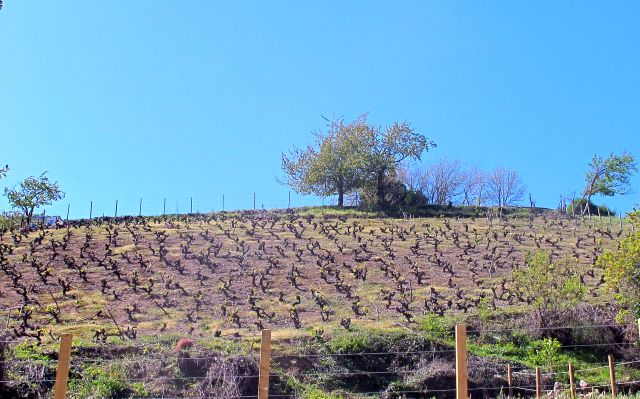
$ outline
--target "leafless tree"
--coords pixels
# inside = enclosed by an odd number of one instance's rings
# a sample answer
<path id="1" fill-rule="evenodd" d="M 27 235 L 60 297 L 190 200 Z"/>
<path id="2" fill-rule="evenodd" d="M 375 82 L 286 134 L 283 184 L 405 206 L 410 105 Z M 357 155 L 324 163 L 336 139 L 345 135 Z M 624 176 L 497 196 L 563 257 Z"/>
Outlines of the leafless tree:
<path id="1" fill-rule="evenodd" d="M 463 196 L 462 205 L 472 205 L 481 206 L 484 202 L 486 198 L 486 173 L 479 169 L 474 165 L 463 172 L 462 185 L 462 192 Z"/>
<path id="2" fill-rule="evenodd" d="M 514 170 L 507 169 L 503 167 L 499 167 L 487 174 L 486 183 L 487 198 L 491 204 L 496 205 L 501 208 L 506 206 L 514 205 L 524 197 L 525 187 L 519 174 Z"/>
<path id="3" fill-rule="evenodd" d="M 421 191 L 425 196 L 430 204 L 444 205 L 455 200 L 459 196 L 463 194 L 463 187 L 465 183 L 466 173 L 464 169 L 464 165 L 458 160 L 449 160 L 443 158 L 425 167 L 419 164 L 403 165 L 397 172 L 397 178 L 409 188 L 416 191 Z"/>
<path id="4" fill-rule="evenodd" d="M 424 185 L 424 194 L 429 199 L 430 203 L 438 205 L 444 205 L 452 201 L 463 192 L 461 190 L 464 175 L 462 163 L 456 160 L 440 159 L 429 166 L 426 175 L 426 181 Z"/>
<path id="5" fill-rule="evenodd" d="M 396 172 L 396 176 L 399 181 L 405 184 L 407 188 L 411 190 L 418 191 L 422 191 L 425 179 L 425 172 L 422 166 L 416 164 L 402 163 L 398 168 Z"/>

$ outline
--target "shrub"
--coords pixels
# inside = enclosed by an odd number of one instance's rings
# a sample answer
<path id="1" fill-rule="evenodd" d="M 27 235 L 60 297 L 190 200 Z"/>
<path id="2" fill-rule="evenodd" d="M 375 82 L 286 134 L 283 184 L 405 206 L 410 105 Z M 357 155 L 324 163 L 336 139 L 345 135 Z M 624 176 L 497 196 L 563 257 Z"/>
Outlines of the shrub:
<path id="1" fill-rule="evenodd" d="M 630 313 L 635 319 L 640 318 L 640 228 L 640 211 L 635 211 L 629 215 L 631 221 L 636 227 L 636 232 L 621 241 L 616 251 L 609 251 L 602 255 L 598 260 L 598 264 L 605 268 L 605 278 L 607 285 L 613 292 L 616 300 L 623 307 L 618 315 L 622 318 Z"/>
<path id="2" fill-rule="evenodd" d="M 561 345 L 559 341 L 553 338 L 545 338 L 543 339 L 534 341 L 529 344 L 527 356 L 527 360 L 531 363 L 540 366 L 548 367 L 553 365 L 559 363 L 559 352 L 561 348 Z"/>
<path id="3" fill-rule="evenodd" d="M 583 300 L 584 288 L 581 284 L 580 277 L 573 261 L 568 259 L 553 261 L 549 253 L 541 251 L 533 255 L 527 254 L 525 260 L 525 266 L 514 269 L 513 274 L 514 285 L 518 296 L 525 299 L 532 314 L 535 329 L 557 326 L 564 316 Z"/>
<path id="4" fill-rule="evenodd" d="M 126 374 L 120 369 L 115 367 L 91 365 L 81 370 L 82 378 L 72 379 L 69 385 L 69 397 L 72 399 L 116 399 L 128 397 L 135 392 L 126 384 Z"/>

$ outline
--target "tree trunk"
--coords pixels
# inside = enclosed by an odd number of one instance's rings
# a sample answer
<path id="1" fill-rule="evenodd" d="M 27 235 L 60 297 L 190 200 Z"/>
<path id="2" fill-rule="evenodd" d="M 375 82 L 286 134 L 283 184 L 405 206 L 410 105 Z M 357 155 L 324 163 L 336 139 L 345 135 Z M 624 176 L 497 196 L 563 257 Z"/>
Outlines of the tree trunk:
<path id="1" fill-rule="evenodd" d="M 33 216 L 33 213 L 35 208 L 31 208 L 28 212 L 27 214 L 26 227 L 29 228 L 30 228 Z"/>
<path id="2" fill-rule="evenodd" d="M 337 186 L 338 192 L 338 206 L 339 208 L 343 208 L 344 202 L 344 182 L 341 176 L 338 181 L 338 188 Z"/>
<path id="3" fill-rule="evenodd" d="M 384 180 L 385 170 L 386 169 L 382 169 L 378 171 L 377 182 L 377 187 L 378 205 L 380 208 L 384 208 L 385 206 Z"/>

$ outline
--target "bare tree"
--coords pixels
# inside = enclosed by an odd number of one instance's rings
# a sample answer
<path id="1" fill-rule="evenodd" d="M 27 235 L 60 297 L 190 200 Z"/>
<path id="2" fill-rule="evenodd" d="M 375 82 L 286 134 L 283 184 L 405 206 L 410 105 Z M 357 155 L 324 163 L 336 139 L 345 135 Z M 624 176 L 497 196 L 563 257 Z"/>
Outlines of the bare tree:
<path id="1" fill-rule="evenodd" d="M 486 183 L 487 197 L 489 202 L 501 208 L 505 206 L 515 205 L 518 202 L 524 197 L 525 187 L 519 174 L 514 170 L 507 169 L 503 167 L 498 167 L 487 175 Z"/>
<path id="2" fill-rule="evenodd" d="M 396 172 L 397 179 L 404 184 L 408 189 L 415 191 L 422 191 L 425 179 L 425 173 L 423 169 L 420 165 L 415 164 L 403 163 L 398 168 Z"/>
<path id="3" fill-rule="evenodd" d="M 481 206 L 485 200 L 486 192 L 486 173 L 478 169 L 475 165 L 464 171 L 462 182 L 463 205 L 472 205 Z"/>
<path id="4" fill-rule="evenodd" d="M 428 198 L 430 203 L 438 205 L 444 205 L 452 201 L 463 192 L 461 189 L 464 175 L 461 161 L 453 160 L 441 159 L 430 165 L 426 173 L 426 181 L 421 182 L 424 194 Z"/>

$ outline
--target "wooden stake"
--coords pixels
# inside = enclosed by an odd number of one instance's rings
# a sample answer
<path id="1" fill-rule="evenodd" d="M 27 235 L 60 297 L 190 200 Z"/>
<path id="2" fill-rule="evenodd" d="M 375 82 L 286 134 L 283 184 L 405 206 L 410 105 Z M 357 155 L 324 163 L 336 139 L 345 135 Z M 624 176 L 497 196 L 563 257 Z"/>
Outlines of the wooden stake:
<path id="1" fill-rule="evenodd" d="M 194 198 L 190 197 L 190 214 L 193 214 L 193 199 Z"/>
<path id="2" fill-rule="evenodd" d="M 466 347 L 467 335 L 466 324 L 457 324 L 455 327 L 455 348 L 456 354 L 455 358 L 456 364 L 456 395 L 457 399 L 468 399 L 467 374 L 467 351 Z"/>
<path id="3" fill-rule="evenodd" d="M 268 399 L 269 393 L 269 378 L 270 368 L 271 346 L 271 330 L 263 330 L 261 340 L 260 365 L 259 373 L 258 394 L 258 399 Z"/>
<path id="4" fill-rule="evenodd" d="M 93 203 L 91 200 L 90 205 L 90 211 L 89 218 L 91 221 L 92 217 L 92 213 Z"/>
<path id="5" fill-rule="evenodd" d="M 115 205 L 115 209 L 114 218 L 117 218 L 118 202 L 118 200 L 116 200 Z"/>
<path id="6" fill-rule="evenodd" d="M 608 355 L 609 370 L 610 376 L 611 390 L 612 398 L 616 398 L 616 386 L 615 373 L 613 359 L 613 355 Z"/>
<path id="7" fill-rule="evenodd" d="M 139 216 L 141 216 L 142 204 L 142 199 L 141 197 L 139 204 Z"/>
<path id="8" fill-rule="evenodd" d="M 541 379 L 540 368 L 538 367 L 537 366 L 535 371 L 536 377 L 536 398 L 539 399 L 541 398 Z"/>
<path id="9" fill-rule="evenodd" d="M 166 213 L 166 198 L 165 196 L 163 203 L 163 217 Z"/>
<path id="10" fill-rule="evenodd" d="M 62 334 L 60 341 L 60 347 L 58 357 L 58 364 L 56 374 L 56 380 L 54 390 L 54 399 L 65 399 L 67 394 L 68 380 L 68 376 L 70 365 L 70 361 L 72 341 L 72 334 Z"/>
<path id="11" fill-rule="evenodd" d="M 256 210 L 256 194 L 254 191 L 253 196 L 253 210 Z"/>
<path id="12" fill-rule="evenodd" d="M 511 397 L 513 396 L 512 377 L 512 366 L 509 364 L 507 368 L 507 377 L 508 387 L 509 397 Z"/>
<path id="13" fill-rule="evenodd" d="M 576 390 L 574 377 L 574 373 L 573 364 L 569 362 L 569 373 L 570 391 L 571 399 L 574 399 L 576 394 Z"/>

